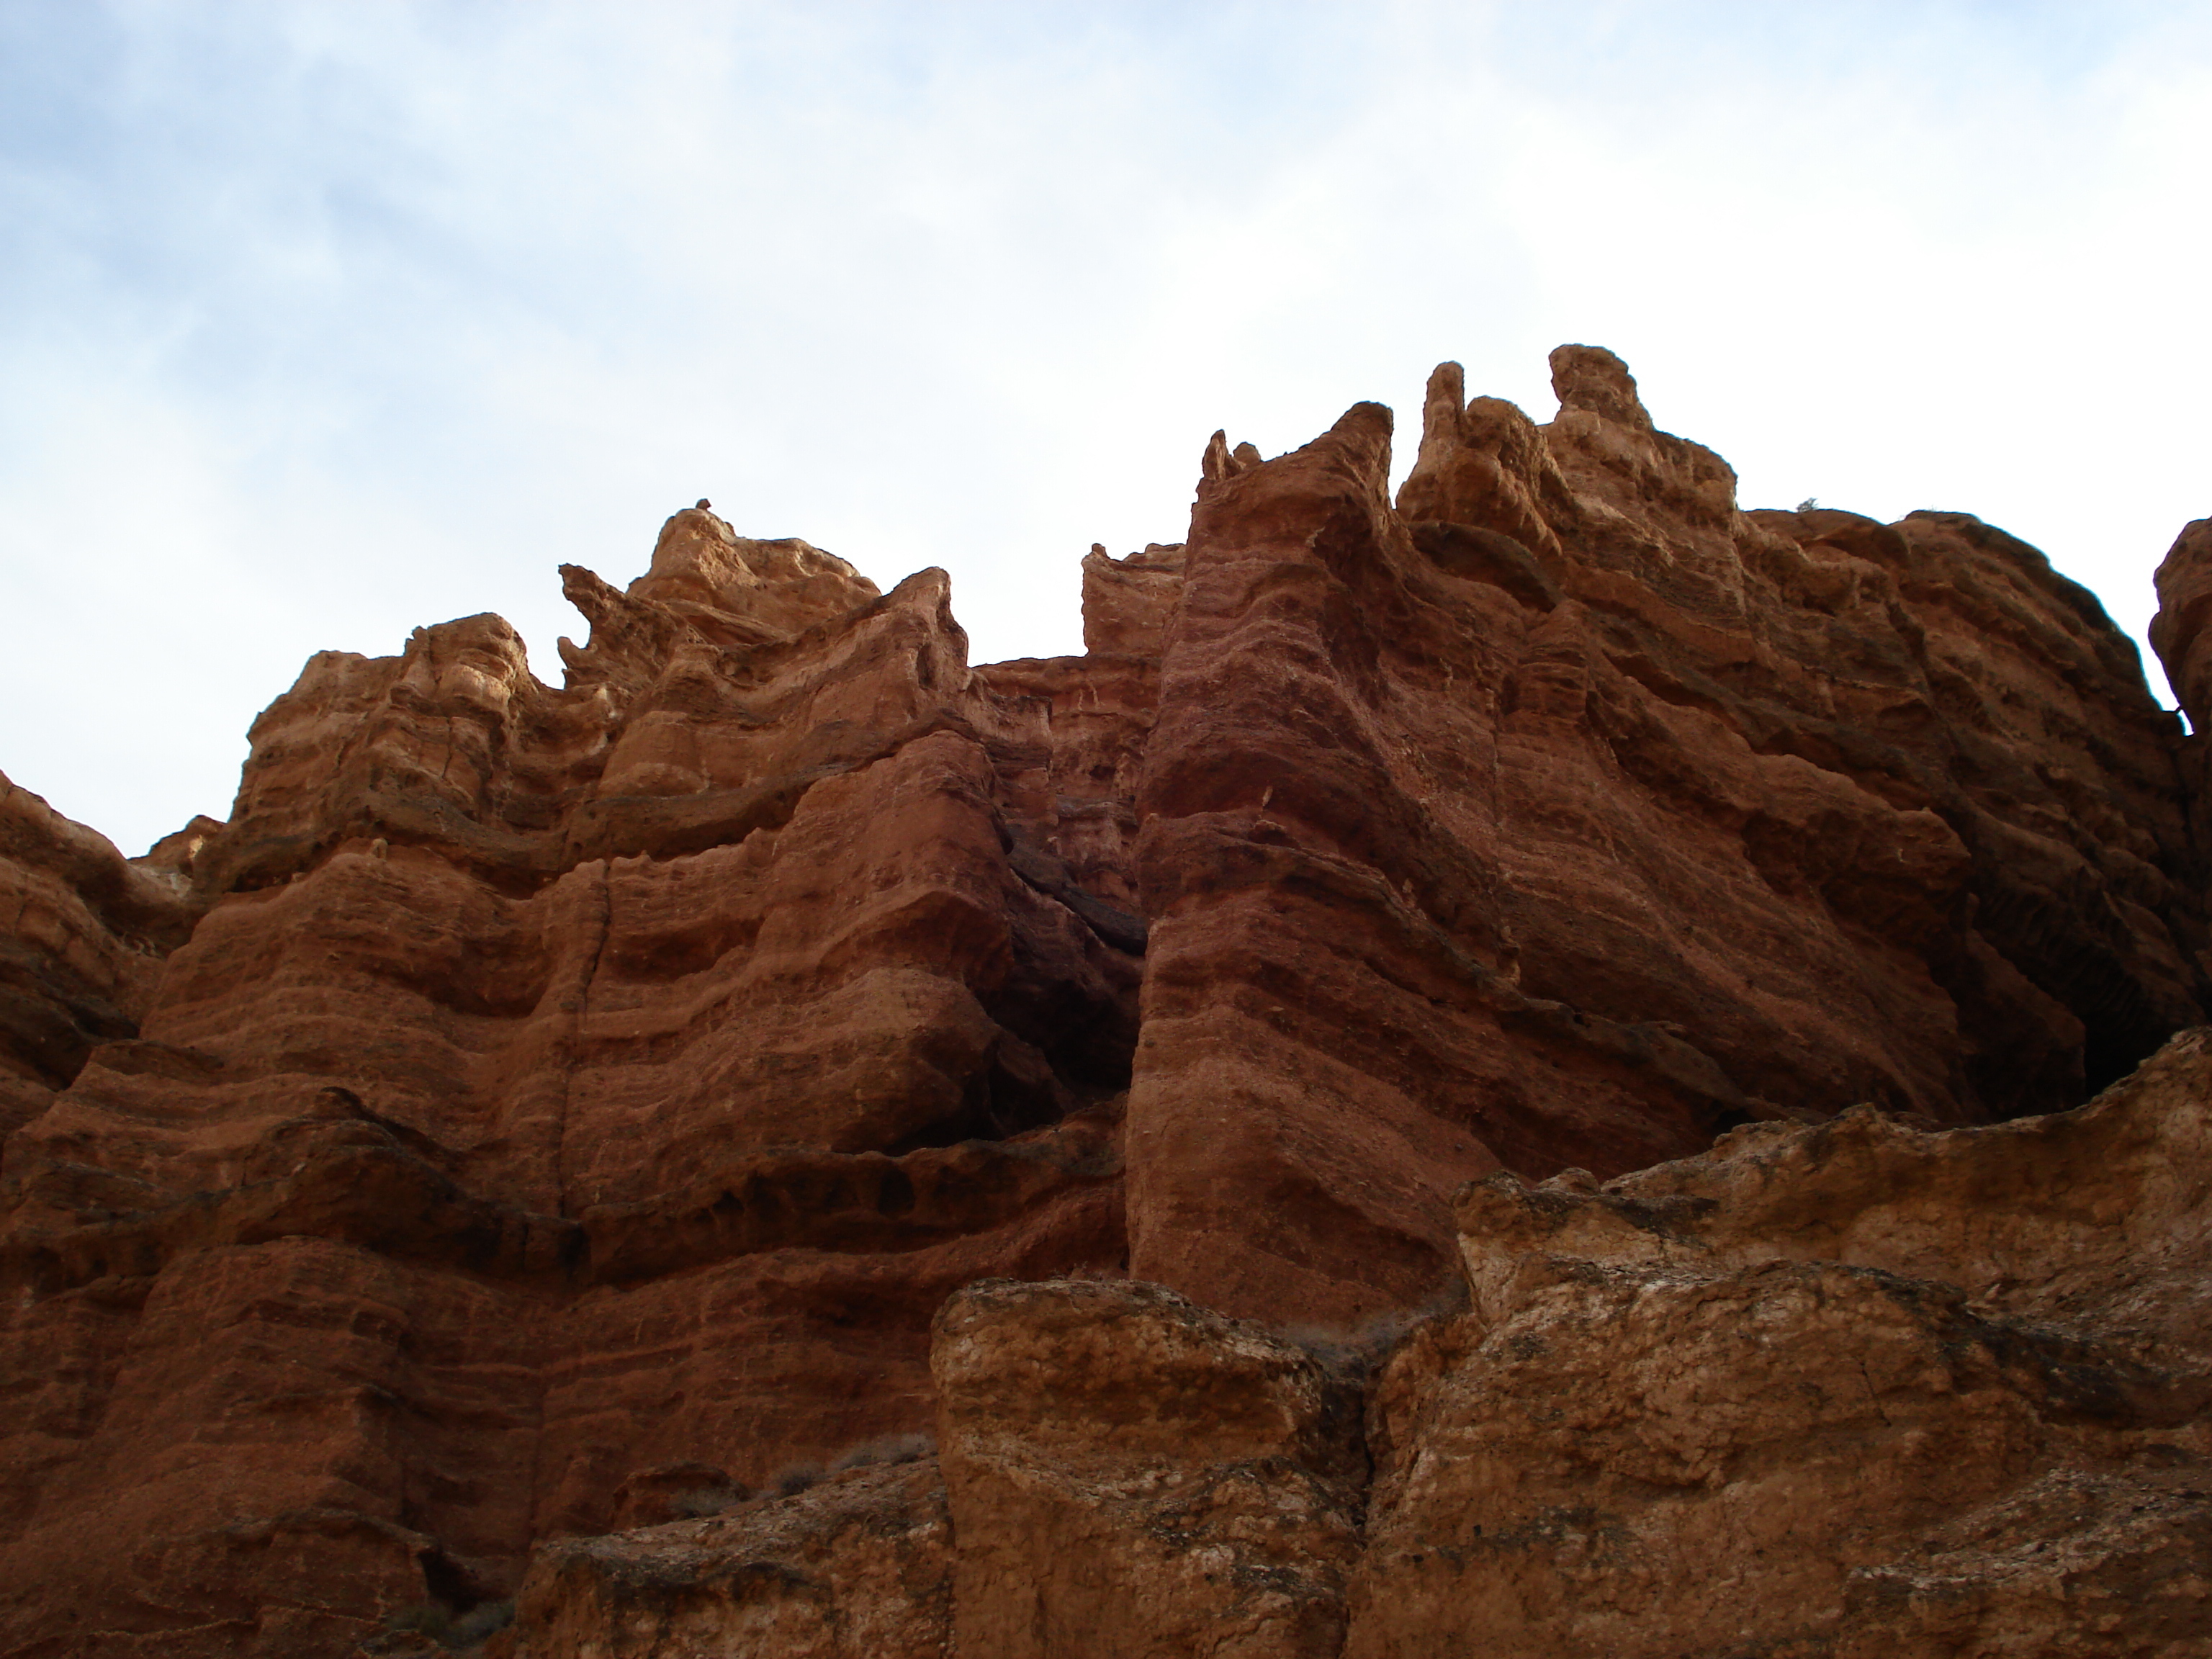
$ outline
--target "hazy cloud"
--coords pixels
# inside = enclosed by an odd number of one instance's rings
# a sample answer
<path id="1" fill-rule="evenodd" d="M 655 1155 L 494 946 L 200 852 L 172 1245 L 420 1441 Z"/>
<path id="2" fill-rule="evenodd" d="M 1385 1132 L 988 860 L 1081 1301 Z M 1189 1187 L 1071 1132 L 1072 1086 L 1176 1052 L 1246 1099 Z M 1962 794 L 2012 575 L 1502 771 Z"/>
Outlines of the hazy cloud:
<path id="1" fill-rule="evenodd" d="M 514 619 L 550 675 L 562 559 L 628 580 L 667 512 L 705 494 L 746 533 L 806 535 L 888 584 L 923 564 L 946 565 L 978 659 L 1076 649 L 1079 556 L 1180 537 L 1203 440 L 1218 425 L 1273 453 L 1304 441 L 1361 397 L 1395 405 L 1408 459 L 1423 377 L 1439 357 L 1547 418 L 1544 352 L 1567 338 L 1611 344 L 1635 367 L 1658 421 L 1728 455 L 1752 505 L 1819 498 L 1887 517 L 1928 504 L 1970 509 L 2036 542 L 2137 629 L 2150 612 L 2148 571 L 2203 498 L 2211 348 L 2202 294 L 2212 152 L 2212 32 L 2199 5 L 1127 5 L 100 4 L 0 0 L 0 683 L 9 712 L 0 767 L 135 850 L 196 811 L 225 811 L 247 723 L 316 648 L 393 652 L 413 625 L 490 608 Z"/>

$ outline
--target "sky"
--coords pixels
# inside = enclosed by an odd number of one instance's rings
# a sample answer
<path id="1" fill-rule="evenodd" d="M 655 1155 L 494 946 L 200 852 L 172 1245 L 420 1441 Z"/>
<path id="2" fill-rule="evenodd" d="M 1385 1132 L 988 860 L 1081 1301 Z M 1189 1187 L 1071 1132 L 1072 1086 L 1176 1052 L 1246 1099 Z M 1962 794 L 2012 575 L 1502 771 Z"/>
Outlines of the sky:
<path id="1" fill-rule="evenodd" d="M 1079 557 L 1181 539 L 1207 435 L 1287 451 L 1368 398 L 1399 411 L 1398 471 L 1410 465 L 1428 369 L 1455 358 L 1469 386 L 1551 418 L 1547 352 L 1569 340 L 1607 345 L 1629 362 L 1659 426 L 1712 446 L 1738 469 L 1746 507 L 1820 501 L 1892 520 L 1920 507 L 1972 511 L 2039 546 L 2139 638 L 2154 607 L 2150 574 L 2185 521 L 2212 514 L 2212 3 L 1130 3 L 266 0 L 0 0 L 0 768 L 134 854 L 195 813 L 227 814 L 251 721 L 318 649 L 392 654 L 416 626 L 488 610 L 509 617 L 556 684 L 556 637 L 584 630 L 558 594 L 562 561 L 624 583 L 642 572 L 663 519 L 703 495 L 744 535 L 806 537 L 888 587 L 915 568 L 945 566 L 976 662 L 1079 650 Z"/>

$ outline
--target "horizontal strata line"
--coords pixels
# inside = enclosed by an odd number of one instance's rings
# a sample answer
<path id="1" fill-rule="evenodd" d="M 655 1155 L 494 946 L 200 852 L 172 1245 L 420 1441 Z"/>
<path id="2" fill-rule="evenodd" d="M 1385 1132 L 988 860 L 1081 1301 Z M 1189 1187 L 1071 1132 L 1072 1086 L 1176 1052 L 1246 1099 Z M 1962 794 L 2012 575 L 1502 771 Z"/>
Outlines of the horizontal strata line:
<path id="1" fill-rule="evenodd" d="M 717 1194 L 731 1199 L 755 1170 L 630 1204 L 592 1206 L 575 1217 L 544 1215 L 471 1196 L 424 1160 L 396 1146 L 348 1149 L 351 1155 L 310 1160 L 343 1192 L 339 1203 L 264 1209 L 260 1202 L 312 1171 L 307 1166 L 283 1178 L 191 1194 L 161 1209 L 46 1234 L 15 1235 L 0 1247 L 0 1282 L 29 1288 L 38 1296 L 60 1294 L 105 1279 L 151 1278 L 179 1257 L 206 1249 L 259 1245 L 289 1237 L 327 1238 L 398 1260 L 431 1261 L 491 1279 L 550 1279 L 581 1285 L 606 1281 L 615 1261 L 638 1262 L 644 1270 L 611 1276 L 649 1278 L 720 1261 L 795 1248 L 855 1255 L 901 1254 L 989 1231 L 1033 1212 L 1042 1202 L 1118 1177 L 1119 1156 L 1070 1157 L 1012 1143 L 969 1141 L 892 1158 L 882 1153 L 814 1153 L 765 1165 L 772 1178 L 742 1210 L 750 1218 L 781 1206 L 784 1217 L 738 1226 L 714 1214 Z M 854 1194 L 876 1190 L 894 1170 L 919 1200 L 942 1183 L 963 1188 L 978 1201 L 890 1213 L 859 1202 L 826 1211 L 817 1208 L 823 1186 L 841 1183 Z M 374 1159 L 415 1182 L 414 1203 L 394 1207 L 389 1189 L 343 1178 Z M 978 1182 L 975 1162 L 1030 1176 L 993 1189 Z M 659 1242 L 656 1249 L 616 1249 L 615 1232 L 637 1230 Z"/>

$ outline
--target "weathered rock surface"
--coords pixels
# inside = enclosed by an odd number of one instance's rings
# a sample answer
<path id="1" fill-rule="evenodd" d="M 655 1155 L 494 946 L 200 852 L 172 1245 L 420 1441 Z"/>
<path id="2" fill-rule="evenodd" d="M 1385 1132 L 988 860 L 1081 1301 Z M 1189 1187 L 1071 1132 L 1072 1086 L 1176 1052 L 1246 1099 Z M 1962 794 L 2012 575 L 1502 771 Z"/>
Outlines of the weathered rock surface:
<path id="1" fill-rule="evenodd" d="M 134 1036 L 158 981 L 161 959 L 189 936 L 194 917 L 188 890 L 153 860 L 126 861 L 103 836 L 69 820 L 0 774 L 0 914 L 9 920 L 0 936 L 0 1135 L 43 1113 L 55 1092 L 74 1081 L 95 1046 Z"/>
<path id="2" fill-rule="evenodd" d="M 951 1651 L 951 1536 L 940 1474 L 934 1460 L 835 1476 L 797 1495 L 750 1500 L 724 1514 L 605 1537 L 559 1540 L 539 1551 L 517 1605 L 519 1651 L 541 1656 L 637 1655 L 654 1659 L 729 1659 L 740 1655 L 779 1659 L 939 1659 Z"/>
<path id="3" fill-rule="evenodd" d="M 2160 658 L 2180 706 L 2196 732 L 2202 733 L 2212 712 L 2212 638 L 2205 626 L 2212 618 L 2212 520 L 2198 520 L 2185 526 L 2154 576 L 2160 608 L 2149 629 L 2151 643 Z"/>
<path id="4" fill-rule="evenodd" d="M 2133 647 L 2034 550 L 1962 514 L 1917 514 L 1893 527 L 1841 513 L 1741 514 L 1724 462 L 1651 426 L 1624 368 L 1607 353 L 1571 346 L 1553 354 L 1561 415 L 1545 428 L 1494 398 L 1463 404 L 1455 365 L 1433 377 L 1420 454 L 1394 510 L 1385 498 L 1389 414 L 1364 404 L 1306 449 L 1262 465 L 1214 445 L 1194 514 L 1139 794 L 1139 866 L 1152 933 L 1129 1121 L 1133 1269 L 1235 1312 L 1349 1317 L 1417 1299 L 1449 1259 L 1448 1184 L 1498 1167 L 1538 1176 L 1570 1164 L 1607 1176 L 1696 1150 L 1735 1122 L 1831 1114 L 1862 1100 L 1950 1124 L 2057 1109 L 2118 1078 L 2203 1008 L 2203 895 L 2174 753 L 2179 729 L 2145 694 Z"/>
<path id="5" fill-rule="evenodd" d="M 1507 1176 L 1470 1186 L 1458 1205 L 1474 1308 L 1463 1319 L 1425 1328 L 1390 1364 L 1373 1401 L 1377 1469 L 1347 1655 L 1442 1653 L 1470 1628 L 1498 1656 L 1559 1654 L 2172 1655 L 2212 1653 L 2212 1032 L 2196 1030 L 2087 1108 L 1988 1128 L 1926 1133 L 1864 1109 L 1822 1127 L 1739 1128 L 1708 1154 L 1595 1186 L 1568 1178 L 1530 1188 Z"/>
<path id="6" fill-rule="evenodd" d="M 324 655 L 259 721 L 234 817 L 182 858 L 205 916 L 152 976 L 96 908 L 113 872 L 69 866 L 84 917 L 23 938 L 95 989 L 128 983 L 128 1017 L 7 1148 L 8 1389 L 0 1580 L 45 1587 L 8 1611 L 0 1652 L 58 1640 L 126 1651 L 161 1632 L 200 1629 L 205 1650 L 291 1652 L 432 1593 L 463 1601 L 512 1592 L 532 1540 L 605 1528 L 640 1471 L 702 1462 L 750 1485 L 790 1461 L 927 1423 L 928 1322 L 947 1293 L 981 1276 L 1118 1267 L 1124 1255 L 1117 1124 L 1133 1035 L 1142 927 L 1045 849 L 1053 799 L 1047 701 L 970 676 L 935 573 L 885 596 L 804 544 L 745 544 L 706 513 L 682 513 L 628 594 L 568 572 L 595 629 L 561 692 L 532 680 L 512 631 L 489 617 L 424 629 L 396 659 Z M 225 1554 L 238 1528 L 276 1528 L 295 1571 Z M 1092 714 L 1088 743 L 1110 750 L 1110 714 Z"/>
<path id="7" fill-rule="evenodd" d="M 1133 1659 L 1158 1654 L 1334 1656 L 1344 1639 L 1344 1577 L 1356 1552 L 1365 1464 L 1357 1443 L 1358 1396 L 1304 1352 L 1249 1323 L 1227 1319 L 1158 1287 L 1141 1284 L 1022 1285 L 994 1280 L 962 1292 L 939 1315 L 933 1356 L 945 1473 L 957 1547 L 954 1587 L 955 1651 L 1017 1658 L 1077 1653 Z"/>
<path id="8" fill-rule="evenodd" d="M 842 1620 L 887 1632 L 884 1650 L 980 1656 L 2146 1656 L 2212 1652 L 2212 1030 L 2194 1030 L 2087 1107 L 1986 1128 L 1924 1131 L 1865 1107 L 1826 1124 L 1741 1127 L 1706 1153 L 1600 1184 L 1577 1170 L 1534 1186 L 1501 1172 L 1458 1195 L 1467 1310 L 1418 1323 L 1360 1397 L 1358 1376 L 1273 1334 L 1143 1283 L 985 1283 L 947 1302 L 933 1349 L 944 1474 L 758 1506 L 766 1518 L 671 1527 L 540 1551 L 514 1634 L 515 1654 L 773 1652 L 744 1623 L 799 1606 L 807 1632 Z M 680 1645 L 676 1631 L 724 1632 L 722 1647 Z"/>
<path id="9" fill-rule="evenodd" d="M 970 668 L 941 572 L 878 589 L 806 543 L 748 541 L 704 507 L 676 514 L 629 589 L 563 570 L 592 633 L 550 689 L 496 617 L 420 629 L 396 658 L 321 654 L 258 721 L 235 807 L 131 860 L 16 789 L 0 793 L 0 1655 L 343 1652 L 402 1606 L 521 1601 L 513 1651 L 1327 1651 L 1382 1639 L 1362 1607 L 1442 1605 L 1403 1452 L 1432 1420 L 1468 1481 L 1484 1456 L 1466 1389 L 1583 1390 L 1739 1365 L 1728 1308 L 1843 1364 L 1853 1344 L 1935 1444 L 2003 1431 L 1985 1492 L 1940 1522 L 2045 1538 L 2078 1466 L 2123 1496 L 2136 1465 L 2051 1423 L 1992 1320 L 2088 1320 L 2090 1359 L 2166 1376 L 2181 1280 L 2144 1280 L 2146 1348 L 2110 1299 L 2023 1312 L 1944 1254 L 1986 1232 L 2015 1280 L 2036 1211 L 1989 1171 L 2075 1130 L 1929 1131 L 2070 1108 L 2205 1016 L 2204 761 L 2093 599 L 2022 544 L 1964 514 L 1741 514 L 1724 462 L 1655 428 L 1617 359 L 1574 346 L 1553 356 L 1561 412 L 1547 427 L 1437 372 L 1413 472 L 1389 501 L 1389 412 L 1363 404 L 1306 448 L 1271 460 L 1216 436 L 1185 541 L 1084 562 L 1086 655 Z M 1565 1171 L 1587 1227 L 1634 1204 L 1719 1206 L 1660 1268 L 1648 1318 L 1606 1259 L 1518 1240 L 1510 1255 L 1596 1261 L 1484 1318 L 1619 1338 L 1540 1363 L 1462 1322 L 1430 1328 L 1377 1396 L 1376 1505 L 1340 1376 L 1265 1327 L 1363 1327 L 1460 1284 L 1470 1210 Z M 1784 1213 L 1833 1177 L 1790 1175 L 1770 1216 L 1744 1174 L 1858 1136 L 1934 1181 L 1918 1257 L 1875 1204 L 1793 1255 Z M 696 1519 L 671 1507 L 936 1424 L 943 1457 Z M 1895 1553 L 1833 1541 L 1783 1642 L 1819 1642 L 1835 1595 L 1934 1607 Z M 1687 1631 L 1671 1577 L 1710 1534 L 1646 1492 L 1627 1621 Z M 2201 525 L 2162 570 L 2159 646 L 2193 713 L 2203 679 Z M 1878 1440 L 1856 1403 L 1815 1401 L 1785 1369 L 1743 1385 L 1800 1401 L 1770 1453 Z M 2085 1522 L 2066 1546 L 2125 1604 L 2141 1559 Z M 2178 1198 L 2124 1244 L 2139 1267 L 2198 1211 Z M 1481 1592 L 1540 1605 L 1540 1576 Z M 1869 1101 L 1889 1115 L 1801 1132 Z"/>

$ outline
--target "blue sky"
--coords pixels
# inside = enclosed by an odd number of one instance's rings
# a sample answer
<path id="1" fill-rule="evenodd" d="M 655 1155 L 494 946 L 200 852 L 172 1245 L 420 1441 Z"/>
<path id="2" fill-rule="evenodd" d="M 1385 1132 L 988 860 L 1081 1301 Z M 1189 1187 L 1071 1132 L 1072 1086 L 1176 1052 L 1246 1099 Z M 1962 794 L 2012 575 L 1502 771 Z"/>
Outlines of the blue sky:
<path id="1" fill-rule="evenodd" d="M 0 769 L 135 852 L 197 811 L 226 812 L 248 722 L 320 647 L 392 653 L 414 625 L 487 609 L 509 617 L 553 679 L 562 560 L 629 580 L 666 513 L 704 494 L 745 534 L 806 536 L 888 585 L 915 568 L 945 565 L 978 659 L 1079 649 L 1079 556 L 1181 536 L 1201 446 L 1216 426 L 1273 453 L 1300 444 L 1363 397 L 1399 410 L 1402 468 L 1435 361 L 1549 418 L 1545 352 L 1567 339 L 1607 344 L 1629 360 L 1662 426 L 1711 444 L 1738 466 L 1747 506 L 1820 500 L 1889 518 L 1924 505 L 1971 510 L 2038 544 L 2138 632 L 2150 612 L 2149 573 L 2185 521 L 2210 513 L 2212 8 L 2203 4 L 978 4 L 149 3 L 0 0 Z"/>

